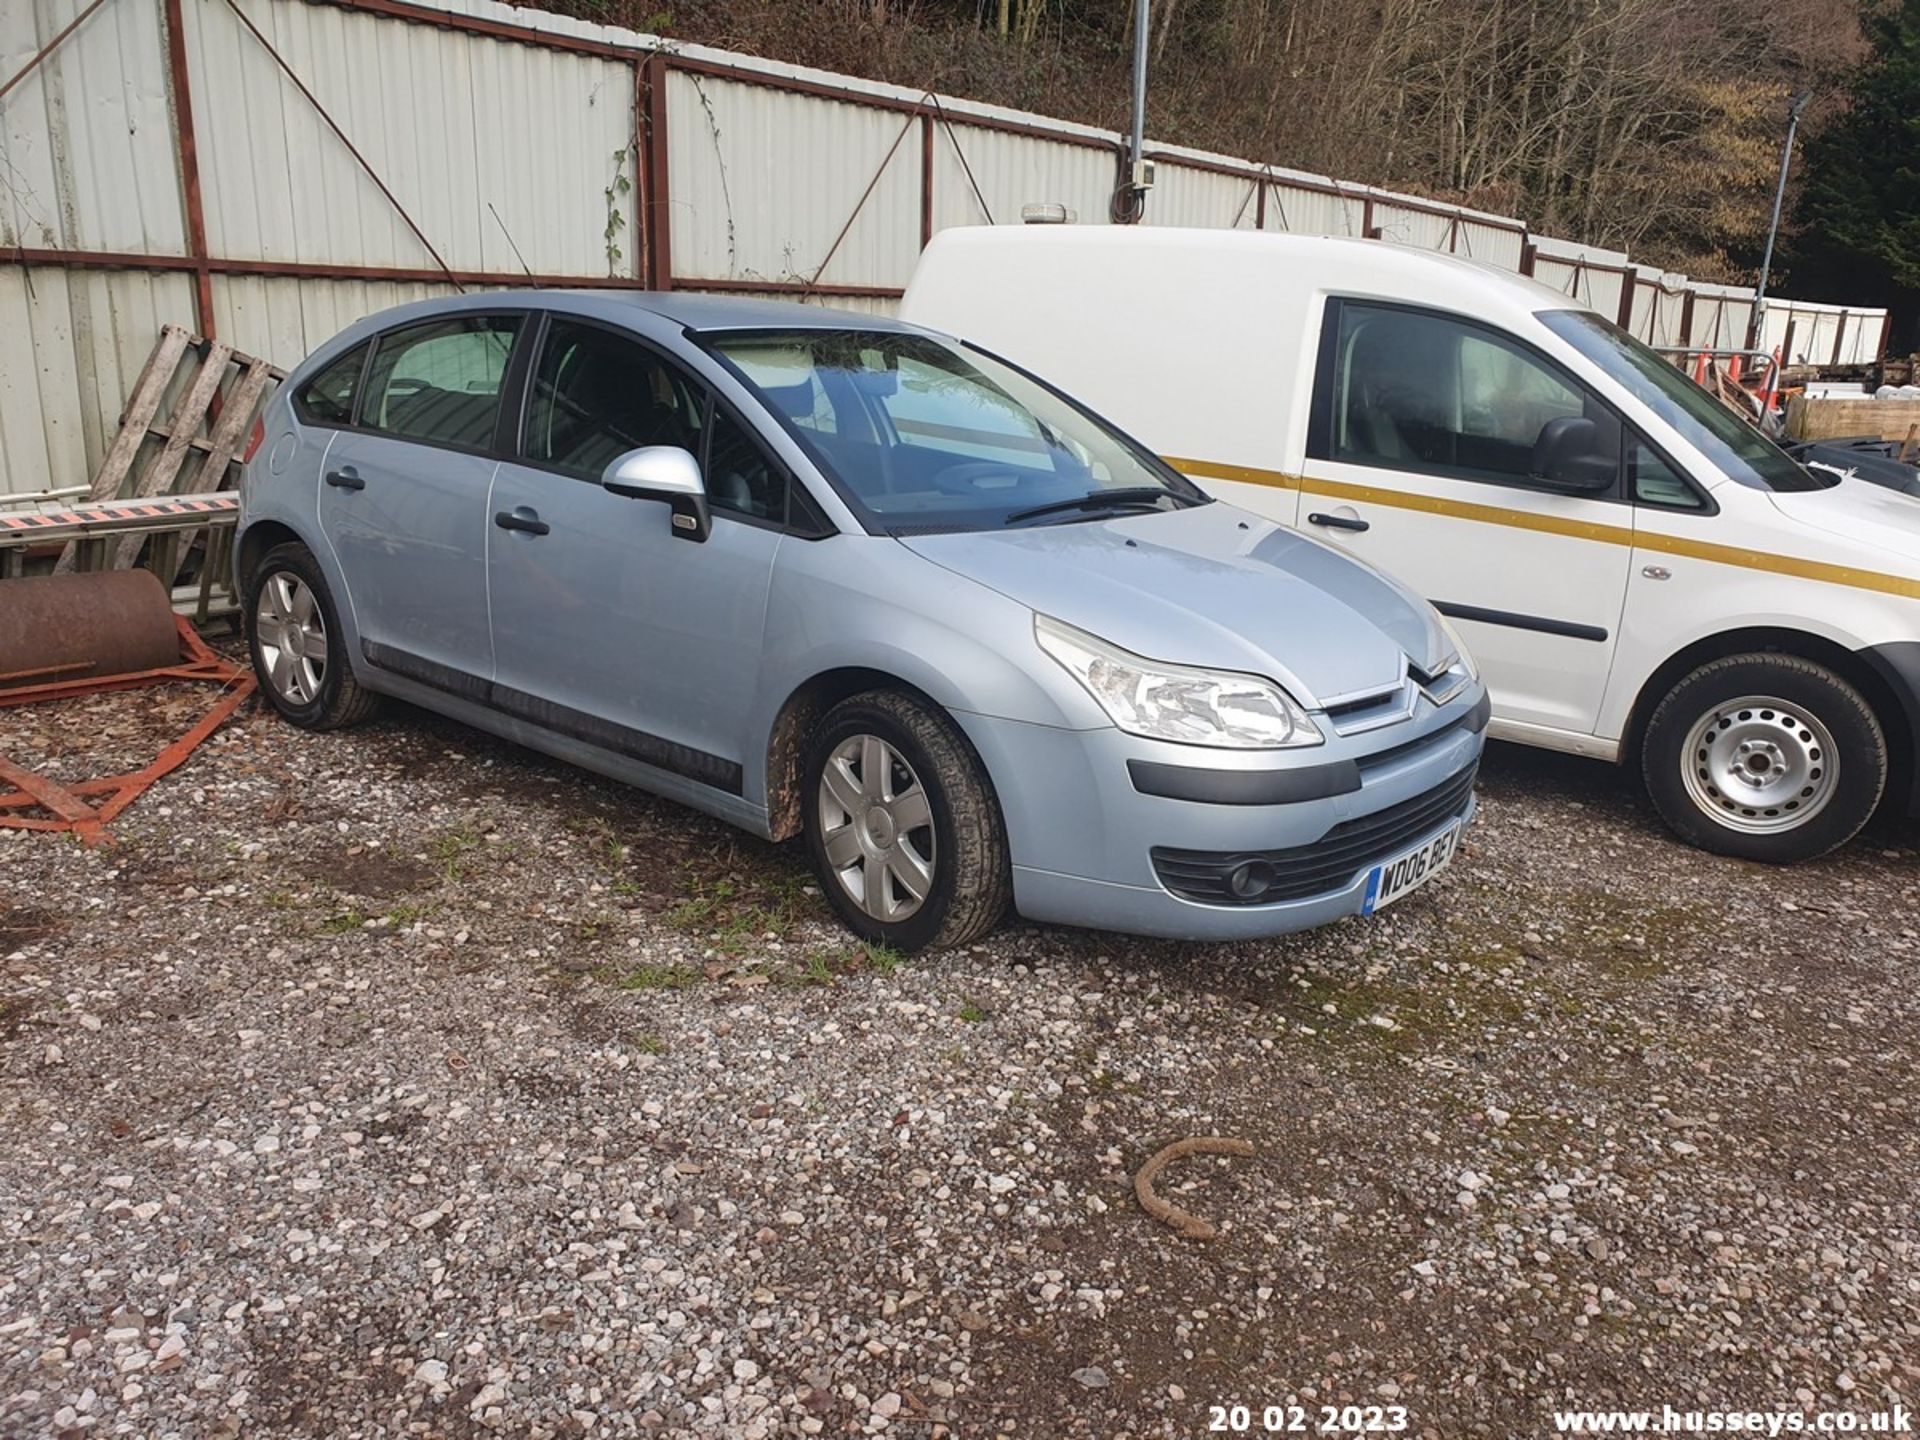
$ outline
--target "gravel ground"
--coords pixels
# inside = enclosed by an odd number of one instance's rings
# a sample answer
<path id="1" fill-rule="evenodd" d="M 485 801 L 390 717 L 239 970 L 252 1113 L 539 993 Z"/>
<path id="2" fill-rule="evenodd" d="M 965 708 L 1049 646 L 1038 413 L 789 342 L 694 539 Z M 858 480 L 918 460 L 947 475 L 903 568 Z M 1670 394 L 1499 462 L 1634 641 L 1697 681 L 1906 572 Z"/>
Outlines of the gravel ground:
<path id="1" fill-rule="evenodd" d="M 113 849 L 0 830 L 0 1435 L 1199 1435 L 1220 1403 L 1401 1404 L 1421 1436 L 1549 1434 L 1556 1406 L 1883 1409 L 1920 1400 L 1915 831 L 1887 824 L 1832 860 L 1781 873 L 1682 850 L 1610 769 L 1494 746 L 1483 769 L 1481 817 L 1456 868 L 1389 914 L 1278 943 L 1203 948 L 1012 924 L 970 952 L 912 959 L 861 950 L 827 918 L 798 855 L 411 710 L 343 735 L 304 736 L 252 709 L 121 819 Z M 1183 1240 L 1139 1211 L 1129 1177 L 1163 1143 L 1214 1132 L 1252 1141 L 1256 1158 L 1181 1160 L 1162 1191 L 1220 1226 L 1213 1241 Z M 6 734 L 16 759 L 54 744 L 44 714 Z"/>

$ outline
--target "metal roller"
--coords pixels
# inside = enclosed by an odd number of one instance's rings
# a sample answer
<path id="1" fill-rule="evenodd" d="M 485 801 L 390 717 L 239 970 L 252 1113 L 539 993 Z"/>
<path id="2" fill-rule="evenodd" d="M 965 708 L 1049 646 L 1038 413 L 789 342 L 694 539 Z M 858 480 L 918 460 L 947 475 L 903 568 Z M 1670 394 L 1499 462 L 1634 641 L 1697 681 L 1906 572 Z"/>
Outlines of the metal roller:
<path id="1" fill-rule="evenodd" d="M 55 575 L 0 581 L 0 688 L 59 681 L 98 678 L 167 667 L 180 663 L 181 641 L 167 593 L 155 575 L 145 569 Z"/>

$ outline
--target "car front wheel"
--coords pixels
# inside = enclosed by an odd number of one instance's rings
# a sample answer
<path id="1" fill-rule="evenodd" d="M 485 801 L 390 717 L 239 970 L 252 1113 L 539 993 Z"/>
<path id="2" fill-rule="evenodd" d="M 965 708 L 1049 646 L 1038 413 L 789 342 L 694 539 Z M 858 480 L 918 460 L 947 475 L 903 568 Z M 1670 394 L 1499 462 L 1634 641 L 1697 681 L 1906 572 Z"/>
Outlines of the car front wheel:
<path id="1" fill-rule="evenodd" d="M 990 931 L 1008 908 L 1011 886 L 1007 844 L 997 800 L 984 768 L 963 735 L 943 712 L 914 695 L 890 690 L 859 694 L 833 707 L 823 718 L 808 753 L 804 779 L 806 844 L 824 893 L 846 925 L 864 939 L 907 951 L 962 945 Z"/>
<path id="2" fill-rule="evenodd" d="M 262 691 L 281 716 L 304 729 L 327 730 L 356 724 L 373 714 L 379 698 L 358 685 L 351 671 L 336 607 L 326 580 L 312 554 L 304 545 L 295 542 L 278 545 L 263 556 L 250 578 L 244 613 L 251 656 Z"/>
<path id="3" fill-rule="evenodd" d="M 1853 837 L 1873 814 L 1886 783 L 1889 762 L 1882 726 L 1857 689 L 1826 667 L 1796 656 L 1755 652 L 1718 659 L 1688 674 L 1662 699 L 1647 726 L 1642 763 L 1650 796 L 1668 825 L 1687 842 L 1714 852 L 1769 863 L 1792 863 L 1818 857 Z"/>

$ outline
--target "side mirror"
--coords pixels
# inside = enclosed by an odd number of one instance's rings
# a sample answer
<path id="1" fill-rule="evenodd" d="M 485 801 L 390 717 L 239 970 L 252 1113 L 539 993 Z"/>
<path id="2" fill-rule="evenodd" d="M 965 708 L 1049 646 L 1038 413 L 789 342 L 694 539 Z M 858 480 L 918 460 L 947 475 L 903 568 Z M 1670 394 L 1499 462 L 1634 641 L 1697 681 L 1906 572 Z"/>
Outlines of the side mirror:
<path id="1" fill-rule="evenodd" d="M 677 537 L 703 543 L 710 533 L 711 525 L 704 479 L 697 459 L 685 449 L 672 446 L 650 446 L 627 451 L 611 461 L 603 472 L 602 485 L 610 493 L 628 498 L 664 501 L 670 507 L 672 531 Z"/>
<path id="2" fill-rule="evenodd" d="M 1574 493 L 1597 493 L 1615 484 L 1619 460 L 1604 447 L 1599 427 L 1590 418 L 1570 416 L 1552 419 L 1542 427 L 1533 448 L 1530 467 L 1531 477 L 1555 488 Z"/>

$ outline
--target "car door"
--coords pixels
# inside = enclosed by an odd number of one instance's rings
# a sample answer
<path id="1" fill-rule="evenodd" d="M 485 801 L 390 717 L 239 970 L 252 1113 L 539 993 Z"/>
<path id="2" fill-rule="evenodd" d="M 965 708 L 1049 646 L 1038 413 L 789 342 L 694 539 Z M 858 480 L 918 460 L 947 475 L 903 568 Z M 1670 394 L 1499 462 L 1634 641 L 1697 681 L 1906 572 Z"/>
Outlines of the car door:
<path id="1" fill-rule="evenodd" d="M 483 699 L 493 668 L 486 592 L 487 498 L 494 471 L 503 384 L 524 315 L 461 313 L 404 325 L 377 337 L 355 401 L 352 423 L 335 435 L 326 453 L 318 502 L 321 529 L 344 577 L 365 660 L 430 685 Z"/>
<path id="2" fill-rule="evenodd" d="M 1511 336 L 1463 317 L 1387 303 L 1334 299 L 1327 304 L 1297 522 L 1410 584 L 1455 621 L 1486 677 L 1501 719 L 1586 736 L 1594 731 L 1617 639 L 1631 557 L 1632 519 L 1618 480 L 1619 420 L 1560 367 Z M 1612 486 L 1596 494 L 1550 489 L 1531 475 L 1534 445 L 1548 422 L 1568 416 L 1591 419 L 1614 466 Z"/>
<path id="3" fill-rule="evenodd" d="M 556 314 L 549 321 L 531 367 L 519 454 L 499 468 L 486 530 L 496 676 L 494 703 L 544 726 L 724 790 L 739 793 L 747 747 L 746 716 L 756 692 L 772 568 L 785 523 L 789 481 L 743 423 L 675 362 L 635 336 L 586 320 Z M 599 482 L 609 460 L 648 444 L 686 447 L 702 461 L 714 523 L 704 543 L 677 537 L 664 504 L 612 495 Z"/>

